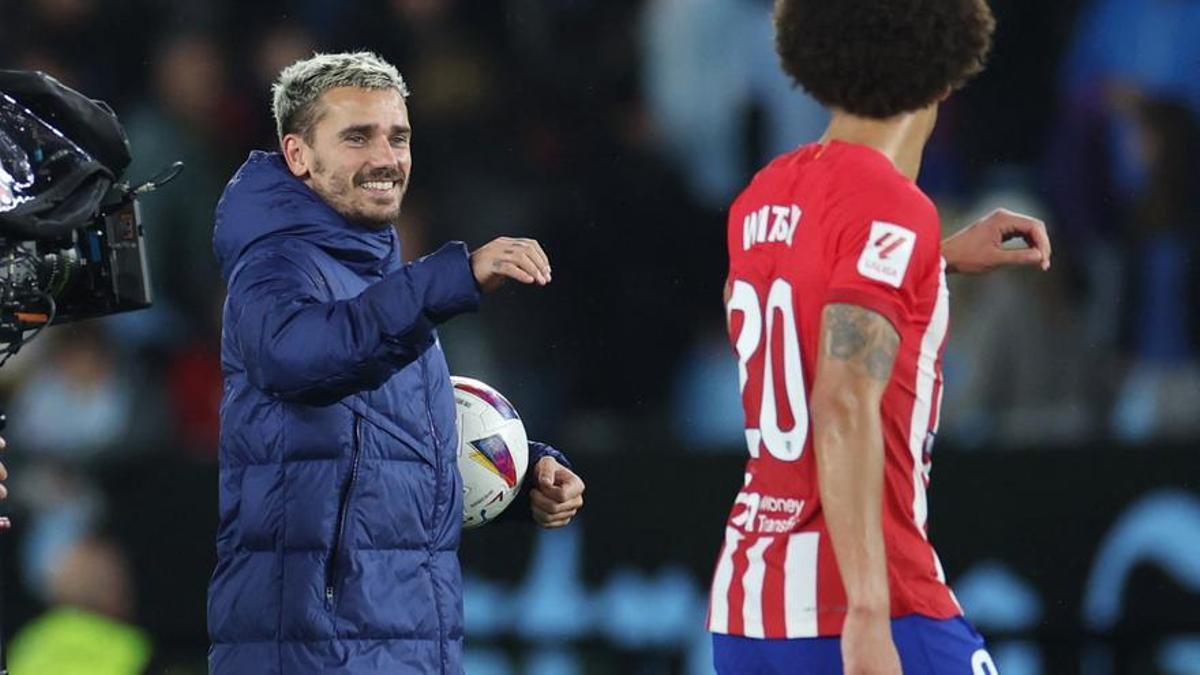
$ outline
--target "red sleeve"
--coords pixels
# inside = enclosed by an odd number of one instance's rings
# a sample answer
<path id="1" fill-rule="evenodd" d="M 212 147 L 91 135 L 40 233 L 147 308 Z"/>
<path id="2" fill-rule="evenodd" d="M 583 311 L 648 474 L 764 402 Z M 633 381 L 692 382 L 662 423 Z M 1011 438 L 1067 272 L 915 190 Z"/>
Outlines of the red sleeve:
<path id="1" fill-rule="evenodd" d="M 916 212 L 907 215 L 894 208 L 883 210 L 878 218 L 868 214 L 852 214 L 834 225 L 829 245 L 832 268 L 825 303 L 847 303 L 869 309 L 887 318 L 901 335 L 916 311 L 922 285 L 936 272 L 940 253 L 940 234 L 936 219 Z"/>

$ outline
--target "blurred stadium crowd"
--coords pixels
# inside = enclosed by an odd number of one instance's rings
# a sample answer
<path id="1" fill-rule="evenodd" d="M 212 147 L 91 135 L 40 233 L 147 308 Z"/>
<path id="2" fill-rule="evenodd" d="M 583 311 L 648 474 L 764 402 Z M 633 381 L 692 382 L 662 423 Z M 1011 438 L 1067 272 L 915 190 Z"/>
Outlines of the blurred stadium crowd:
<path id="1" fill-rule="evenodd" d="M 500 234 L 537 237 L 552 257 L 556 281 L 543 291 L 511 290 L 487 300 L 483 314 L 448 324 L 441 333 L 453 371 L 487 380 L 518 402 L 533 436 L 555 442 L 583 461 L 666 449 L 743 453 L 741 416 L 720 301 L 725 262 L 723 209 L 757 165 L 822 131 L 824 112 L 786 82 L 774 58 L 768 0 L 493 0 L 296 0 L 285 4 L 175 0 L 0 0 L 0 65 L 42 70 L 113 106 L 127 127 L 135 160 L 129 176 L 144 179 L 178 158 L 187 164 L 181 180 L 142 202 L 157 304 L 149 311 L 49 331 L 0 372 L 10 447 L 19 556 L 14 573 L 29 607 L 74 604 L 125 620 L 133 616 L 135 588 L 114 538 L 137 550 L 114 517 L 111 475 L 147 457 L 181 470 L 215 464 L 221 380 L 218 346 L 223 291 L 211 251 L 212 214 L 224 184 L 251 149 L 275 146 L 268 87 L 282 67 L 316 50 L 372 49 L 398 65 L 410 82 L 416 168 L 399 230 L 409 258 L 452 238 L 478 245 Z M 1200 204 L 1200 2 L 1193 0 L 992 0 L 1000 25 L 990 70 L 947 104 L 923 168 L 921 184 L 939 203 L 947 233 L 994 205 L 1029 211 L 1046 219 L 1055 240 L 1054 268 L 1047 275 L 1012 273 L 956 282 L 941 439 L 953 447 L 994 451 L 1023 446 L 1054 447 L 1109 440 L 1141 448 L 1160 440 L 1200 439 L 1200 268 L 1195 262 Z M 181 521 L 206 523 L 193 549 L 211 557 L 212 500 Z M 202 587 L 185 606 L 202 612 Z"/>

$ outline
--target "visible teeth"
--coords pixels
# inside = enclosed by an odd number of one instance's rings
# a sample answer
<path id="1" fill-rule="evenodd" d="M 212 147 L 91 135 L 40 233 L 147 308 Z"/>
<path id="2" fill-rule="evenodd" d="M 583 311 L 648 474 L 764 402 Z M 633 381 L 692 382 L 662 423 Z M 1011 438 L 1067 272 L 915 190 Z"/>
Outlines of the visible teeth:
<path id="1" fill-rule="evenodd" d="M 377 190 L 389 190 L 393 189 L 395 185 L 395 181 L 375 181 L 373 182 L 367 182 L 362 185 L 368 189 Z"/>

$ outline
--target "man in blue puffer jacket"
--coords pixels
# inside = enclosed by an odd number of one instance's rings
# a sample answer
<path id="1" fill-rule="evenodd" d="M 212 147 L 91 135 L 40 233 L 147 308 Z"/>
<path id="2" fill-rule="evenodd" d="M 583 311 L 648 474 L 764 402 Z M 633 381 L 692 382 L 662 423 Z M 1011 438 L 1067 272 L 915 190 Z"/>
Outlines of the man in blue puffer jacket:
<path id="1" fill-rule="evenodd" d="M 462 485 L 456 463 L 455 407 L 447 366 L 434 329 L 440 322 L 478 307 L 480 289 L 491 290 L 507 277 L 530 285 L 550 282 L 549 261 L 533 240 L 500 238 L 469 254 L 462 243 L 452 243 L 413 263 L 402 264 L 393 228 L 412 167 L 405 84 L 395 68 L 370 53 L 315 55 L 284 70 L 274 88 L 274 109 L 283 153 L 254 152 L 228 185 L 217 210 L 214 246 L 228 285 L 221 349 L 225 383 L 221 414 L 218 561 L 209 589 L 210 672 L 215 674 L 372 673 L 457 673 L 462 671 L 462 592 L 457 550 L 461 531 Z M 582 504 L 583 484 L 554 449 L 532 443 L 530 498 L 535 520 L 547 528 L 565 525 Z"/>

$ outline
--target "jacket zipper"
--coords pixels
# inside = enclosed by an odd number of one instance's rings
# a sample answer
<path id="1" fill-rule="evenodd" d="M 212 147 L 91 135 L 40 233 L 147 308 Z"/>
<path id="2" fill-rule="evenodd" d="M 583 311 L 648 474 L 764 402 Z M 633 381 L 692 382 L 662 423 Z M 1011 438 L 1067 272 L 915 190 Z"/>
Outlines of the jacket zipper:
<path id="1" fill-rule="evenodd" d="M 427 419 L 434 447 L 435 475 L 437 493 L 440 494 L 442 475 L 442 460 L 440 448 L 440 440 L 438 436 L 432 410 L 432 402 L 430 397 L 428 372 L 426 368 L 424 360 L 421 360 L 421 366 L 425 397 Z M 434 519 L 430 527 L 436 527 L 437 517 L 437 504 L 435 502 Z"/>
<path id="2" fill-rule="evenodd" d="M 439 440 L 433 415 L 427 366 L 424 355 L 420 359 L 426 406 L 427 418 L 434 447 L 435 465 L 435 495 L 441 495 L 442 477 L 442 460 Z M 442 619 L 441 604 L 435 591 L 434 596 L 435 609 L 438 619 L 438 635 L 439 656 L 444 669 L 446 663 L 446 654 L 442 637 L 445 631 Z M 428 545 L 427 556 L 431 580 L 433 575 L 434 543 L 431 535 Z M 430 535 L 436 530 L 438 519 L 438 508 L 441 502 L 440 498 L 435 498 L 434 508 L 432 512 L 433 519 L 431 523 Z"/>
<path id="3" fill-rule="evenodd" d="M 335 532 L 334 545 L 330 555 L 326 577 L 326 584 L 325 595 L 331 610 L 333 606 L 338 557 L 341 548 L 350 501 L 357 478 L 358 473 L 361 445 L 361 418 L 356 414 L 354 418 L 354 435 L 352 453 L 352 462 L 350 476 L 340 502 L 339 514 Z"/>

